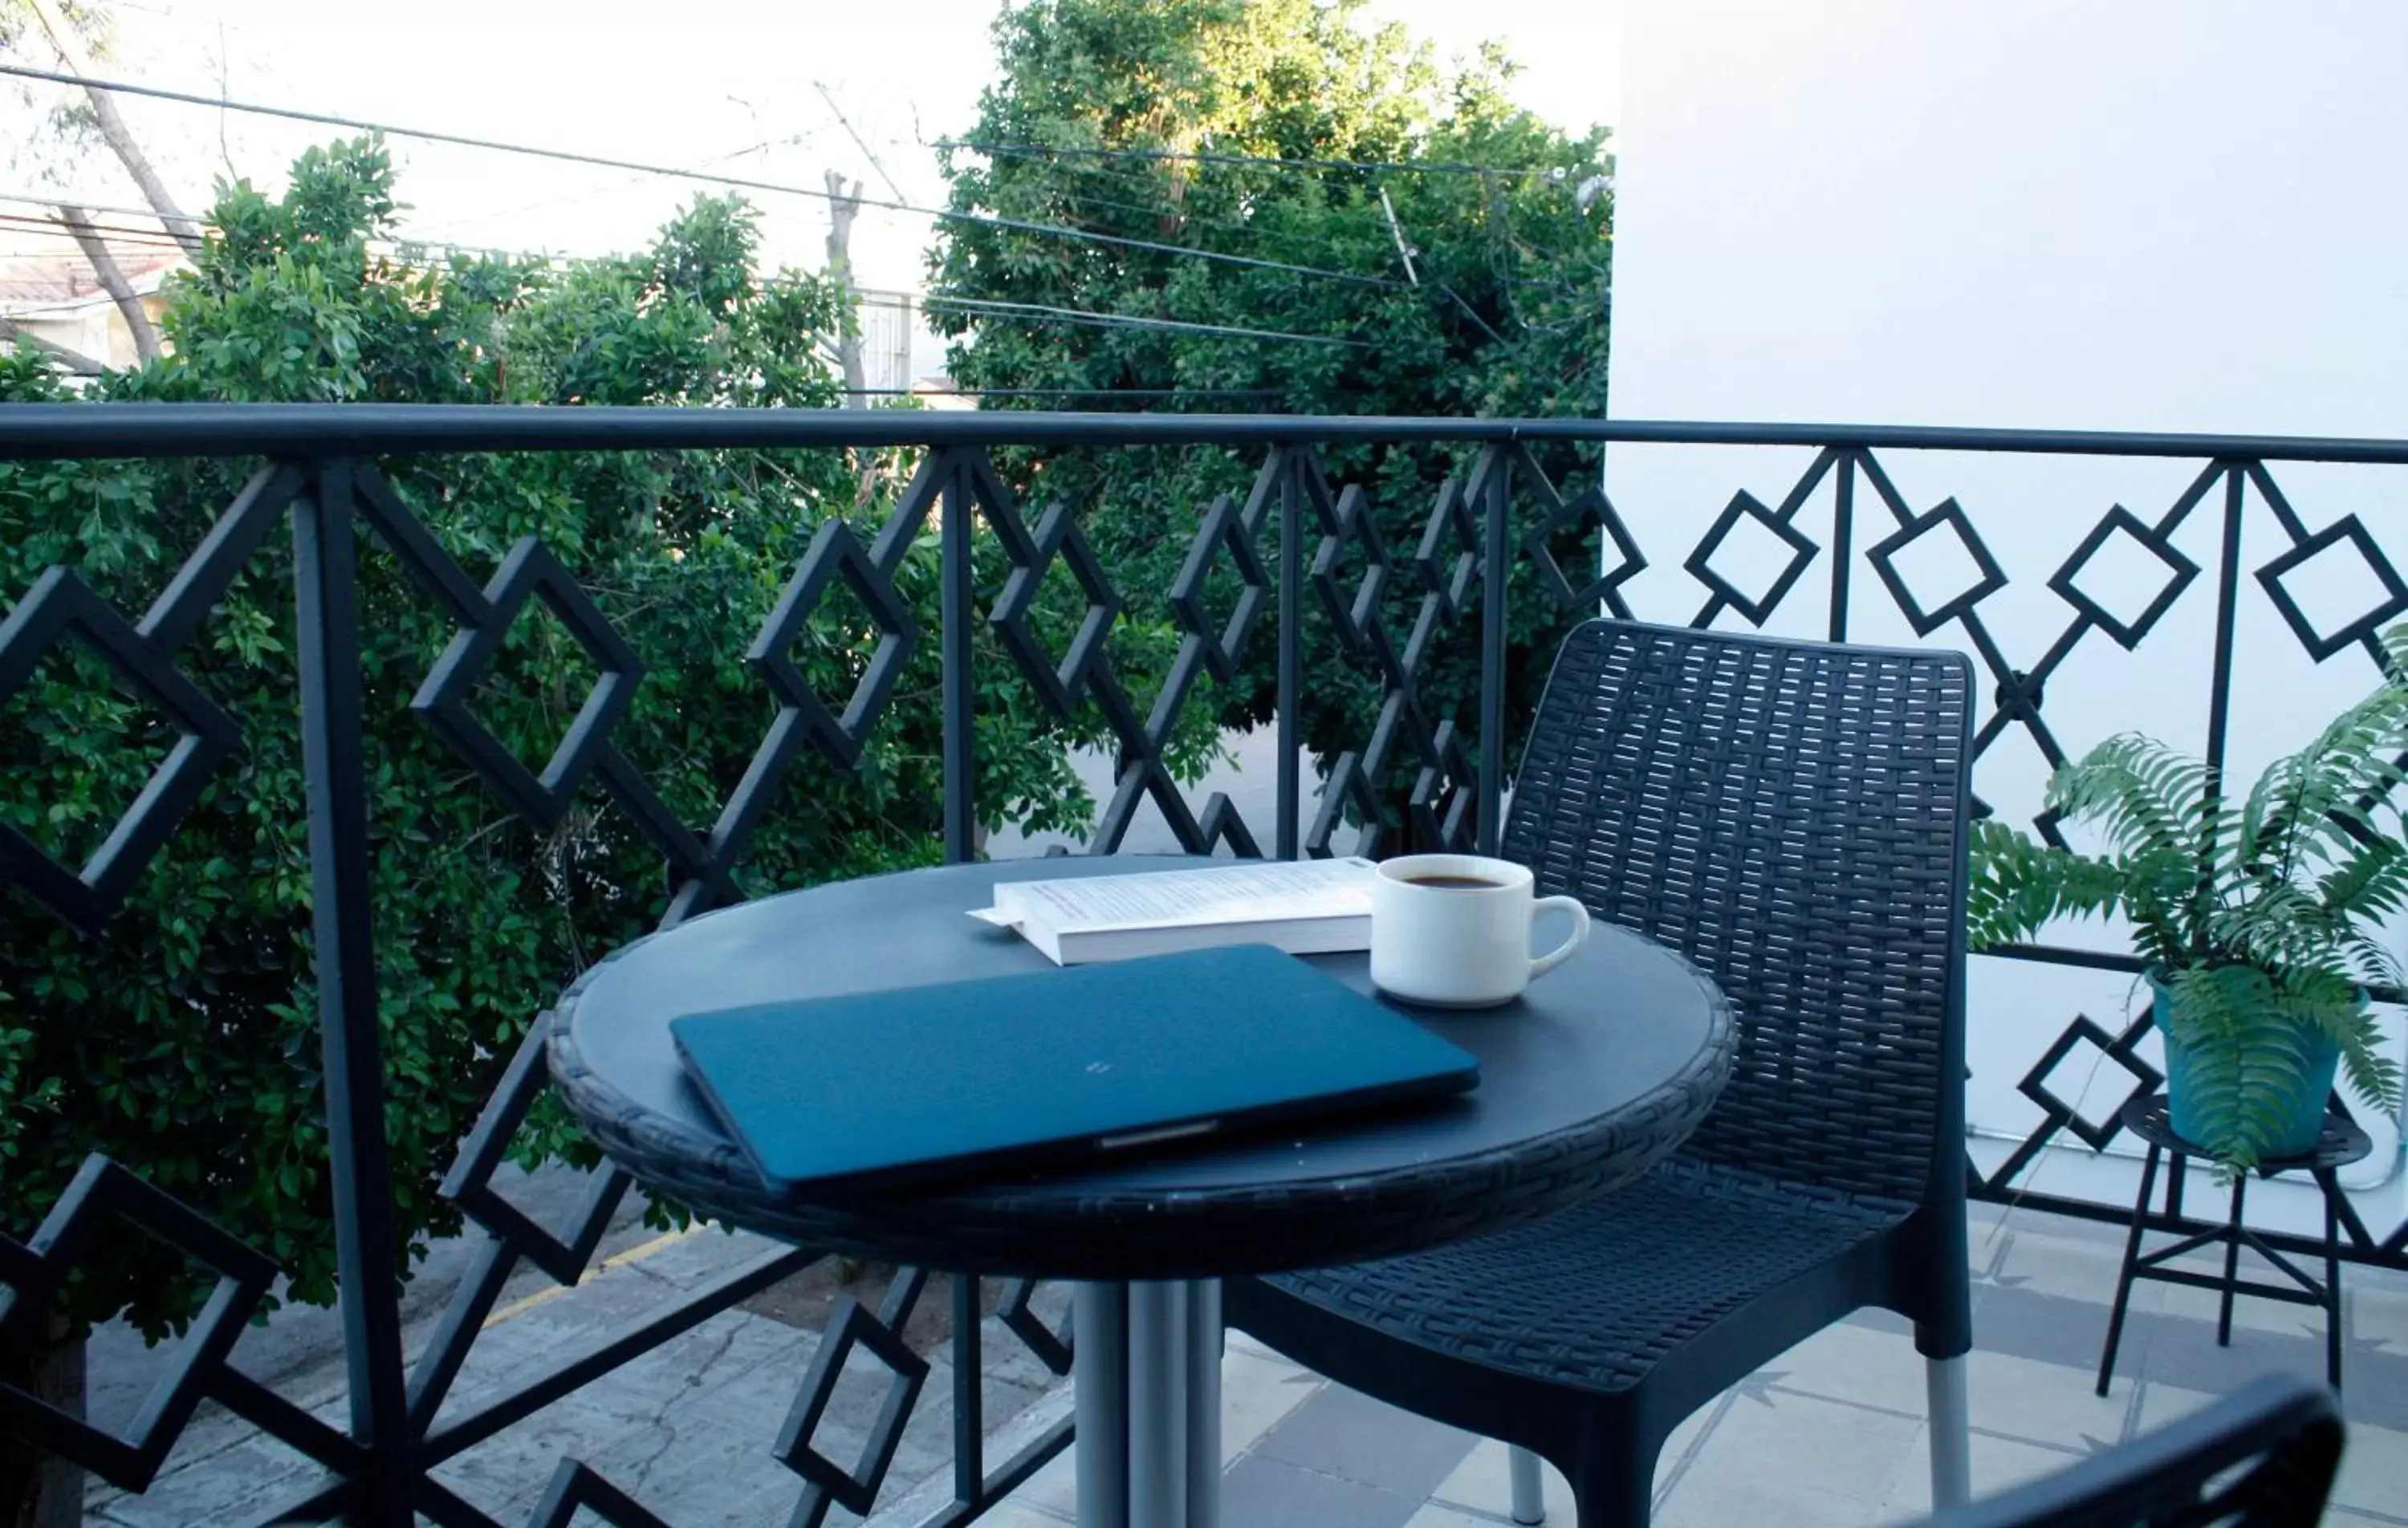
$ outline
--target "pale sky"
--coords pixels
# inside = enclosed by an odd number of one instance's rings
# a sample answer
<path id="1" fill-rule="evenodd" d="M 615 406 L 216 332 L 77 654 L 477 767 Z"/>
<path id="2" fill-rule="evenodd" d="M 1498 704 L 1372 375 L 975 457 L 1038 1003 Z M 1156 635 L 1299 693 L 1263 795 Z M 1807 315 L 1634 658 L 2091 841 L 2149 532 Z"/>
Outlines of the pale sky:
<path id="1" fill-rule="evenodd" d="M 987 28 L 997 0 L 690 1 L 675 6 L 611 0 L 426 0 L 403 7 L 339 0 L 116 0 L 117 56 L 106 66 L 136 83 L 819 188 L 828 167 L 863 179 L 869 195 L 894 196 L 838 116 L 838 107 L 909 203 L 940 205 L 942 189 L 927 142 L 968 129 L 992 66 Z M 695 184 L 394 138 L 408 226 L 430 239 L 575 255 L 638 246 Z M 1371 17 L 1402 21 L 1448 58 L 1498 36 L 1526 69 L 1516 90 L 1524 105 L 1570 128 L 1615 119 L 1614 0 L 1372 0 Z M 273 189 L 294 153 L 337 130 L 127 98 L 125 115 L 179 196 L 205 207 L 212 179 L 235 171 Z M 29 108 L 9 92 L 0 96 L 7 193 L 64 194 L 102 205 L 138 205 L 139 195 L 102 150 L 42 178 L 41 155 L 22 151 Z M 853 258 L 860 281 L 879 288 L 916 286 L 930 225 L 925 218 L 866 210 L 855 228 Z M 824 203 L 755 191 L 772 263 L 816 266 L 824 262 Z M 0 250 L 29 249 L 33 240 L 0 236 Z"/>

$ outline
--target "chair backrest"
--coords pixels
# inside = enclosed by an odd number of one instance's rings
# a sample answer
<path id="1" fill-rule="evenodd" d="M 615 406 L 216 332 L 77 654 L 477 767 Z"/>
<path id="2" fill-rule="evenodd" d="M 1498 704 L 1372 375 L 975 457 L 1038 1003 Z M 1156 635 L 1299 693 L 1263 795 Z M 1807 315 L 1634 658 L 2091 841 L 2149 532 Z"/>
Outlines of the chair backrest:
<path id="1" fill-rule="evenodd" d="M 1533 869 L 1541 892 L 1575 894 L 1598 916 L 1648 935 L 1686 956 L 1718 983 L 1732 1004 L 1741 1031 L 1732 1080 L 1684 1153 L 1791 1181 L 1897 1203 L 1961 1203 L 1963 1192 L 1963 919 L 1971 687 L 1970 665 L 1955 652 L 1872 650 L 1598 621 L 1576 628 L 1558 655 L 1515 786 L 1501 851 Z"/>
<path id="2" fill-rule="evenodd" d="M 2316 1523 L 2322 1512 L 2344 1445 L 2344 1428 L 2329 1392 L 2310 1379 L 2266 1375 L 2188 1418 L 2058 1473 L 1931 1519 L 1928 1528 L 2276 1528 Z"/>

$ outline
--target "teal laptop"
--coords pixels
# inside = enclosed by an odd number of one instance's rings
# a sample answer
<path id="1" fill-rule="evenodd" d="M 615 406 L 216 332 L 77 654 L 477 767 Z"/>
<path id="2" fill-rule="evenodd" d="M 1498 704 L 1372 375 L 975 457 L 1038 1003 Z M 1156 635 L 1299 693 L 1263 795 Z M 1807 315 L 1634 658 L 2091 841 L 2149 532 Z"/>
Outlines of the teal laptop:
<path id="1" fill-rule="evenodd" d="M 688 1074 L 773 1190 L 850 1191 L 1077 1165 L 1296 1120 L 1462 1091 L 1477 1081 L 1476 1059 L 1389 1008 L 1278 950 L 1252 945 L 880 992 L 731 1008 L 680 1017 L 669 1026 Z"/>

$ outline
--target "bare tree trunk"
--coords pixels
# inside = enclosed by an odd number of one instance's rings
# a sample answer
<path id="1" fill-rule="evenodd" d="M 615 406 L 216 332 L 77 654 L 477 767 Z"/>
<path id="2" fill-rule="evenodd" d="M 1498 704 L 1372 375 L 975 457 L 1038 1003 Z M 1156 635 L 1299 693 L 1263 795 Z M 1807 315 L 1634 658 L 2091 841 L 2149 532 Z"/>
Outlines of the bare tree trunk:
<path id="1" fill-rule="evenodd" d="M 81 1470 L 60 1460 L 34 1453 L 30 1446 L 0 1439 L 0 1483 L 22 1478 L 22 1485 L 13 1505 L 0 1497 L 0 1510 L 7 1510 L 11 1528 L 79 1528 L 83 1521 L 84 1476 Z M 81 1419 L 85 1411 L 86 1340 L 62 1321 L 52 1318 L 42 1341 L 34 1346 L 24 1379 L 30 1393 L 70 1416 Z"/>
<path id="2" fill-rule="evenodd" d="M 102 136 L 130 174 L 165 225 L 190 254 L 197 258 L 205 246 L 200 227 L 179 208 L 133 137 L 111 95 L 102 89 L 85 86 Z M 92 77 L 91 64 L 72 28 L 52 0 L 30 0 L 31 7 L 53 47 L 72 73 L 86 79 Z"/>
<path id="3" fill-rule="evenodd" d="M 146 363 L 159 359 L 162 342 L 139 299 L 84 209 L 64 204 L 58 209 L 60 220 L 65 224 L 129 327 L 139 359 Z"/>
<path id="4" fill-rule="evenodd" d="M 865 407 L 867 404 L 860 333 L 849 252 L 850 233 L 860 207 L 861 181 L 854 180 L 848 191 L 842 173 L 832 169 L 824 172 L 829 194 L 831 224 L 826 242 L 829 274 L 843 294 L 842 322 L 838 338 L 838 355 L 846 391 L 845 407 Z"/>
<path id="5" fill-rule="evenodd" d="M 848 408 L 868 407 L 859 321 L 849 250 L 850 233 L 860 208 L 861 181 L 854 180 L 848 191 L 843 174 L 831 168 L 824 173 L 828 192 L 831 222 L 826 243 L 829 278 L 838 285 L 841 305 L 837 353 L 845 389 L 842 406 Z M 862 449 L 853 454 L 858 474 L 856 509 L 868 505 L 874 495 L 878 474 L 875 451 Z"/>
<path id="6" fill-rule="evenodd" d="M 74 375 L 94 377 L 104 375 L 108 369 L 100 361 L 50 340 L 25 328 L 14 320 L 0 315 L 0 340 L 9 340 L 33 347 Z"/>

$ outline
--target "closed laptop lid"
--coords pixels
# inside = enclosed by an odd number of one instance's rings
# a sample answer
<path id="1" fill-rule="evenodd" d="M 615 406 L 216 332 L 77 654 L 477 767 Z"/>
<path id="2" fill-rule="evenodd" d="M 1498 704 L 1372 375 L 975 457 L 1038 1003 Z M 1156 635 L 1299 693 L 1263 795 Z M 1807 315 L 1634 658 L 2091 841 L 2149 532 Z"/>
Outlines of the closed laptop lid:
<path id="1" fill-rule="evenodd" d="M 1472 1056 L 1306 964 L 1267 947 L 1232 947 L 1141 960 L 870 993 L 724 1009 L 674 1019 L 670 1029 L 691 1076 L 771 1185 L 868 1186 L 1056 1163 L 1469 1086 L 1478 1073 Z"/>

